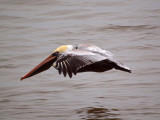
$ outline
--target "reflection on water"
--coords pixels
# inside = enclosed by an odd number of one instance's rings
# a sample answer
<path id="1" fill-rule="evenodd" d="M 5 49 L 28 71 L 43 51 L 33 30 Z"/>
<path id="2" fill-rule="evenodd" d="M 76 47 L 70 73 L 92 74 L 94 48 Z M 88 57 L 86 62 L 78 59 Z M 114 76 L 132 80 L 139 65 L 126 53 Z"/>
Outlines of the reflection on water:
<path id="1" fill-rule="evenodd" d="M 160 117 L 160 66 L 160 2 L 159 0 L 86 0 L 41 0 L 36 1 L 30 0 L 0 0 L 0 120 L 79 120 L 83 119 L 88 120 L 158 120 Z M 58 46 L 65 44 L 72 44 L 76 45 L 80 43 L 84 43 L 93 44 L 110 51 L 115 54 L 117 59 L 123 62 L 133 70 L 132 74 L 125 73 L 120 71 L 113 70 L 102 73 L 86 73 L 78 74 L 71 79 L 60 76 L 56 70 L 52 68 L 45 72 L 20 82 L 20 77 L 26 73 L 52 53 Z"/>
<path id="2" fill-rule="evenodd" d="M 117 109 L 111 109 L 111 110 L 101 107 L 86 107 L 88 108 L 83 108 L 77 111 L 77 115 L 78 114 L 80 115 L 82 119 L 87 120 L 120 120 L 122 119 L 115 117 L 120 114 L 111 113 L 113 112 L 111 111 L 120 111 Z"/>

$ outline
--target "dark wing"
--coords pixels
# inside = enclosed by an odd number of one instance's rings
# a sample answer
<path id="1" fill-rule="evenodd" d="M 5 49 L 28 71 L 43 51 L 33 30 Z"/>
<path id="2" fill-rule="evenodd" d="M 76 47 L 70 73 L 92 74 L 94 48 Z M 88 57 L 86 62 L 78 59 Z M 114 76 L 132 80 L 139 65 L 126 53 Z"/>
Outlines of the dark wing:
<path id="1" fill-rule="evenodd" d="M 59 73 L 60 75 L 63 71 L 63 75 L 66 77 L 67 73 L 71 79 L 72 75 L 72 74 L 76 75 L 78 70 L 79 69 L 87 65 L 89 65 L 96 62 L 106 59 L 106 57 L 98 54 L 83 50 L 71 50 L 73 51 L 68 51 L 64 53 L 62 53 L 58 56 L 57 60 L 54 64 L 53 66 L 59 71 Z"/>
<path id="2" fill-rule="evenodd" d="M 122 63 L 120 61 L 116 60 L 114 56 L 110 51 L 104 50 L 98 47 L 99 46 L 84 44 L 81 44 L 77 45 L 77 48 L 81 50 L 83 50 L 90 51 L 90 52 L 98 54 L 106 57 L 105 61 L 106 65 L 105 64 L 107 70 L 107 66 L 111 67 L 109 66 L 111 66 L 116 69 L 128 72 L 131 72 L 131 69 L 130 68 L 126 66 Z M 83 70 L 87 69 L 87 71 L 89 67 L 90 68 L 92 69 L 89 71 L 93 70 L 93 68 L 97 68 L 98 67 L 93 67 L 97 64 L 99 63 L 94 64 L 93 66 L 88 65 L 90 66 L 86 66 L 86 67 L 81 69 L 80 71 Z"/>

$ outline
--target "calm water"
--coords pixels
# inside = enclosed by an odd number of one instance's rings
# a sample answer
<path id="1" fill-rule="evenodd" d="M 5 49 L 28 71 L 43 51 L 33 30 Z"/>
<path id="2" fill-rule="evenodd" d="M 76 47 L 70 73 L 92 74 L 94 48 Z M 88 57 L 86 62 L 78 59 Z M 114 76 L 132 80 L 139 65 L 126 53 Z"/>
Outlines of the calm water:
<path id="1" fill-rule="evenodd" d="M 160 32 L 160 0 L 135 0 L 133 1 L 125 0 L 41 0 L 35 1 L 31 0 L 0 0 L 0 120 L 60 120 L 147 120 L 156 120 L 160 119 Z M 97 45 L 114 53 L 116 57 L 127 65 L 132 68 L 133 72 L 132 74 L 114 70 L 102 73 L 87 73 L 79 74 L 71 79 L 59 76 L 57 71 L 53 68 L 36 76 L 20 81 L 20 77 L 25 74 L 49 55 L 55 49 L 59 46 L 65 44 L 78 44 L 80 43 L 87 43 Z"/>

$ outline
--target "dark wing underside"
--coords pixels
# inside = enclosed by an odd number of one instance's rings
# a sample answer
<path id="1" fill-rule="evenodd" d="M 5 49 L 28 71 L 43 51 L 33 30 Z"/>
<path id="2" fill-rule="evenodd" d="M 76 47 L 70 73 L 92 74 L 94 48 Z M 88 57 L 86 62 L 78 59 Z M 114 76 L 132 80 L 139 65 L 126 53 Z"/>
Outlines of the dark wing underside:
<path id="1" fill-rule="evenodd" d="M 78 73 L 81 72 L 103 72 L 109 70 L 110 70 L 114 67 L 113 66 L 110 60 L 106 59 L 98 62 L 96 62 L 92 64 L 90 64 L 79 69 L 78 68 Z"/>
<path id="2" fill-rule="evenodd" d="M 57 61 L 56 62 L 54 65 L 54 66 L 59 72 L 59 74 L 64 73 L 62 74 L 66 77 L 67 73 L 71 79 L 72 75 L 72 74 L 76 75 L 79 69 L 83 68 L 84 67 L 101 61 L 106 59 L 107 58 L 103 56 L 98 54 L 83 50 L 71 50 L 73 51 L 69 51 L 65 53 L 61 53 L 58 57 Z"/>

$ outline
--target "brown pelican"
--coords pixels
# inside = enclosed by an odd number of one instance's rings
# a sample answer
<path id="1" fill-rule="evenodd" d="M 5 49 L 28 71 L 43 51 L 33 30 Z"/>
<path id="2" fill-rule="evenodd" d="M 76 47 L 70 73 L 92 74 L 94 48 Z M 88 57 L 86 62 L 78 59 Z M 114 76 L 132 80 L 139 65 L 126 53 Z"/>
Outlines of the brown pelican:
<path id="1" fill-rule="evenodd" d="M 64 73 L 62 74 L 66 77 L 67 73 L 71 79 L 73 73 L 75 76 L 77 73 L 84 72 L 103 72 L 109 70 L 110 70 L 113 68 L 131 73 L 131 69 L 128 67 L 124 65 L 119 61 L 115 59 L 113 54 L 110 52 L 106 50 L 104 50 L 94 45 L 93 45 L 80 44 L 76 46 L 70 45 L 64 45 L 59 47 L 48 57 L 38 65 L 34 68 L 28 73 L 25 76 L 21 77 L 21 80 L 30 77 L 48 69 L 52 66 L 56 69 L 58 70 L 59 74 Z"/>

